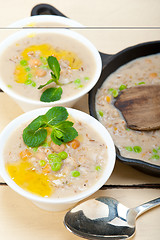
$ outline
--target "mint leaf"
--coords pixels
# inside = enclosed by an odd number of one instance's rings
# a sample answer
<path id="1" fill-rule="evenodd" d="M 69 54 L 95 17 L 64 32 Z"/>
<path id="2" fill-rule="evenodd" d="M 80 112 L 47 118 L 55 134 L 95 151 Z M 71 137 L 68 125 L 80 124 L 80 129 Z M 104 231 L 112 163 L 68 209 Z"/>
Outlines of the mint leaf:
<path id="1" fill-rule="evenodd" d="M 53 73 L 51 73 L 52 76 L 56 76 L 54 77 L 58 80 L 60 76 L 60 69 L 61 71 L 60 65 L 56 57 L 51 56 L 50 55 L 47 59 L 48 64 Z"/>
<path id="2" fill-rule="evenodd" d="M 55 81 L 53 80 L 55 79 L 50 79 L 46 84 L 42 85 L 39 86 L 38 89 L 41 89 L 47 85 Z"/>
<path id="3" fill-rule="evenodd" d="M 57 77 L 51 72 L 52 80 L 53 81 L 58 85 L 59 84 L 60 85 L 59 81 L 58 83 L 59 78 L 55 78 Z"/>
<path id="4" fill-rule="evenodd" d="M 57 134 L 56 130 L 53 130 L 51 134 L 51 138 L 53 142 L 57 145 L 61 145 L 63 143 L 63 139 L 62 139 L 58 137 L 57 138 Z M 59 135 L 59 134 L 58 133 L 58 135 Z"/>
<path id="5" fill-rule="evenodd" d="M 47 136 L 47 129 L 45 128 L 49 127 L 52 128 L 51 137 L 52 141 L 56 144 L 60 145 L 67 142 L 71 141 L 76 137 L 78 136 L 78 133 L 74 127 L 73 129 L 73 122 L 67 121 L 66 120 L 68 117 L 68 113 L 66 108 L 57 106 L 59 107 L 53 107 L 49 110 L 48 110 L 46 114 L 42 115 L 39 116 L 30 123 L 23 131 L 23 140 L 26 145 L 30 147 L 37 147 L 43 144 Z"/>
<path id="6" fill-rule="evenodd" d="M 27 128 L 30 130 L 35 130 L 35 131 L 42 127 L 45 127 L 47 123 L 47 117 L 45 115 L 41 115 L 39 116 L 30 123 Z"/>
<path id="7" fill-rule="evenodd" d="M 46 83 L 43 85 L 41 85 L 37 88 L 40 89 L 41 89 L 51 83 L 54 82 L 58 85 L 58 84 L 60 85 L 58 81 L 60 76 L 60 72 L 61 70 L 60 65 L 57 59 L 58 58 L 52 57 L 54 56 L 49 56 L 47 59 L 48 65 L 51 70 L 52 70 L 51 75 L 52 79 L 51 79 Z"/>
<path id="8" fill-rule="evenodd" d="M 46 129 L 42 129 L 47 125 L 47 119 L 45 115 L 40 115 L 35 119 L 24 129 L 23 134 L 23 140 L 27 146 L 32 147 L 36 147 L 42 144 L 44 141 L 47 135 L 47 131 Z"/>
<path id="9" fill-rule="evenodd" d="M 62 88 L 60 87 L 58 88 L 51 88 L 47 89 L 43 92 L 41 96 L 40 101 L 45 102 L 52 102 L 56 101 L 60 99 L 62 94 Z"/>
<path id="10" fill-rule="evenodd" d="M 37 147 L 41 145 L 43 143 L 47 136 L 47 131 L 48 130 L 41 128 L 37 130 L 33 130 L 29 128 L 25 128 L 27 129 L 24 129 L 23 134 L 23 140 L 26 145 L 30 147 Z"/>
<path id="11" fill-rule="evenodd" d="M 55 125 L 62 121 L 65 121 L 68 117 L 68 113 L 66 109 L 66 108 L 58 106 L 59 107 L 54 107 L 49 110 L 45 115 L 49 124 L 51 125 Z"/>
<path id="12" fill-rule="evenodd" d="M 71 127 L 73 126 L 73 123 L 69 121 L 64 121 L 62 122 L 58 123 L 60 124 L 55 125 L 52 131 L 51 136 L 52 141 L 56 143 L 58 145 L 62 145 L 60 144 L 65 143 L 71 141 L 76 137 L 78 136 L 78 133 L 75 128 Z M 60 133 L 61 131 L 61 135 Z"/>

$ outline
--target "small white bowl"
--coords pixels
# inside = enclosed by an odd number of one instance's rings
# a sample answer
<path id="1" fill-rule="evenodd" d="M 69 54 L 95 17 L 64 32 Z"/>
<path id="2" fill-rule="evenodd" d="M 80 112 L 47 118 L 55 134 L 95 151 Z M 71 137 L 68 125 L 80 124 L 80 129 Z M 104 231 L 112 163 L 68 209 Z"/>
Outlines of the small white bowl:
<path id="1" fill-rule="evenodd" d="M 21 115 L 8 124 L 5 128 L 0 135 L 0 175 L 9 186 L 15 191 L 24 197 L 31 200 L 34 204 L 41 208 L 45 210 L 52 211 L 62 211 L 67 209 L 73 206 L 78 202 L 86 198 L 94 193 L 102 187 L 106 182 L 109 178 L 114 168 L 115 162 L 115 149 L 113 141 L 110 135 L 104 126 L 98 121 L 94 118 L 87 114 L 81 111 L 70 108 L 67 108 L 68 113 L 75 119 L 77 119 L 87 124 L 91 127 L 97 131 L 97 132 L 102 138 L 107 146 L 108 152 L 108 158 L 106 166 L 99 180 L 90 188 L 87 191 L 79 193 L 75 196 L 64 198 L 57 199 L 55 198 L 45 198 L 37 196 L 28 192 L 24 190 L 15 183 L 11 178 L 7 172 L 5 167 L 4 150 L 6 146 L 8 138 L 12 135 L 13 131 L 15 131 L 20 125 L 32 120 L 38 116 L 46 113 L 50 108 L 42 108 L 30 111 Z"/>
<path id="2" fill-rule="evenodd" d="M 8 27 L 12 28 L 29 27 L 77 27 L 75 28 L 79 27 L 82 28 L 83 26 L 83 25 L 74 20 L 70 19 L 66 17 L 51 15 L 36 15 L 38 16 L 33 16 L 27 17 L 23 19 L 21 19 L 9 25 Z"/>
<path id="3" fill-rule="evenodd" d="M 89 82 L 86 87 L 85 87 L 79 92 L 75 95 L 61 100 L 61 99 L 57 101 L 48 103 L 41 102 L 40 100 L 33 100 L 31 99 L 18 94 L 11 88 L 8 88 L 5 83 L 5 81 L 0 72 L 0 88 L 7 94 L 17 102 L 17 103 L 22 109 L 24 112 L 38 108 L 56 106 L 72 107 L 78 100 L 91 90 L 98 80 L 100 76 L 102 68 L 102 63 L 101 58 L 99 53 L 92 43 L 87 39 L 80 34 L 79 34 L 68 29 L 37 29 L 33 28 L 35 29 L 26 29 L 20 30 L 17 32 L 11 35 L 3 41 L 0 45 L 0 58 L 1 58 L 3 54 L 9 46 L 21 39 L 29 35 L 36 34 L 48 33 L 49 34 L 58 34 L 60 38 L 61 37 L 65 37 L 65 36 L 69 38 L 76 43 L 77 42 L 78 42 L 83 45 L 91 52 L 91 56 L 92 56 L 95 62 L 96 69 L 94 69 L 94 74 L 92 78 Z"/>

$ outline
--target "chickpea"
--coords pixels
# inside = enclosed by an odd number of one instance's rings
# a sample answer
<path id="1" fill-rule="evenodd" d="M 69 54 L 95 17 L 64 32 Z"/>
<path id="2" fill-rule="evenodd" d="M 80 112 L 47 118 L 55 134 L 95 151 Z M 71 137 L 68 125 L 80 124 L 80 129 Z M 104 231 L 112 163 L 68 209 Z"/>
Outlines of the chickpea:
<path id="1" fill-rule="evenodd" d="M 34 59 L 30 59 L 29 61 L 29 65 L 32 67 L 37 67 L 41 65 L 42 64 L 40 60 L 35 58 Z"/>
<path id="2" fill-rule="evenodd" d="M 51 147 L 54 152 L 58 153 L 64 151 L 65 149 L 66 148 L 64 144 L 59 145 L 61 146 L 54 144 L 56 143 L 51 142 Z"/>
<path id="3" fill-rule="evenodd" d="M 39 69 L 41 68 L 37 69 L 36 70 L 35 72 L 38 77 L 43 77 L 48 73 L 43 69 Z"/>

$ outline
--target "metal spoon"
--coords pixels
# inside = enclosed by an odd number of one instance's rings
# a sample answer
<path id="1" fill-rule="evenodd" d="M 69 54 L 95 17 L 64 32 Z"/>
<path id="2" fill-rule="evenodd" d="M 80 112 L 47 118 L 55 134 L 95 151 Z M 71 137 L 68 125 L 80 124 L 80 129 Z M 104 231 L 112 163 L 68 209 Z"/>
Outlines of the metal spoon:
<path id="1" fill-rule="evenodd" d="M 121 239 L 126 239 L 131 237 L 135 232 L 135 226 L 136 218 L 140 216 L 143 213 L 154 207 L 160 205 L 160 198 L 157 198 L 134 208 L 130 209 L 120 203 L 115 199 L 108 197 L 100 197 L 95 199 L 91 199 L 84 202 L 75 207 L 71 210 L 67 212 L 64 219 L 64 223 L 67 229 L 79 236 L 84 238 L 91 239 L 99 239 L 97 240 L 106 239 L 110 240 Z"/>

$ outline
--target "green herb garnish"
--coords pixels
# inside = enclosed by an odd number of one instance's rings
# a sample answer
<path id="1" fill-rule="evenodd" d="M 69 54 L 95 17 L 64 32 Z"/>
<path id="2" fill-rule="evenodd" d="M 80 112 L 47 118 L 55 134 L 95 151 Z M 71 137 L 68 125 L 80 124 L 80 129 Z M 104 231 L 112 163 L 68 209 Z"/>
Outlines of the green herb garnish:
<path id="1" fill-rule="evenodd" d="M 57 87 L 59 88 L 49 88 L 44 91 L 41 96 L 40 100 L 44 102 L 51 102 L 56 101 L 62 98 L 61 97 L 63 91 L 61 87 Z"/>
<path id="2" fill-rule="evenodd" d="M 41 89 L 46 86 L 53 82 L 54 82 L 58 85 L 61 85 L 58 80 L 59 80 L 61 68 L 60 69 L 60 65 L 57 59 L 58 58 L 52 57 L 54 56 L 50 56 L 47 58 L 47 62 L 50 69 L 52 70 L 51 75 L 52 78 L 43 85 L 41 85 L 37 88 L 40 89 Z M 61 99 L 61 96 L 63 91 L 61 87 L 55 88 L 49 88 L 44 91 L 41 96 L 40 101 L 45 102 L 53 102 Z"/>
<path id="3" fill-rule="evenodd" d="M 50 145 L 46 142 L 44 142 L 41 146 L 45 148 L 48 148 L 49 146 Z"/>
<path id="4" fill-rule="evenodd" d="M 37 88 L 40 89 L 41 89 L 51 83 L 54 82 L 58 85 L 60 85 L 60 83 L 58 81 L 60 76 L 60 72 L 61 70 L 60 65 L 57 59 L 58 58 L 52 57 L 54 56 L 49 56 L 47 59 L 48 65 L 51 70 L 52 70 L 51 75 L 52 78 L 46 83 L 43 85 L 41 85 Z"/>
<path id="5" fill-rule="evenodd" d="M 26 145 L 30 147 L 37 147 L 43 144 L 47 136 L 47 129 L 45 128 L 49 127 L 52 128 L 51 137 L 52 140 L 55 144 L 60 145 L 67 142 L 71 141 L 76 137 L 78 136 L 78 133 L 74 127 L 73 129 L 73 123 L 65 120 L 68 118 L 68 113 L 65 107 L 52 107 L 46 114 L 42 115 L 39 116 L 30 123 L 23 131 L 23 140 Z"/>

